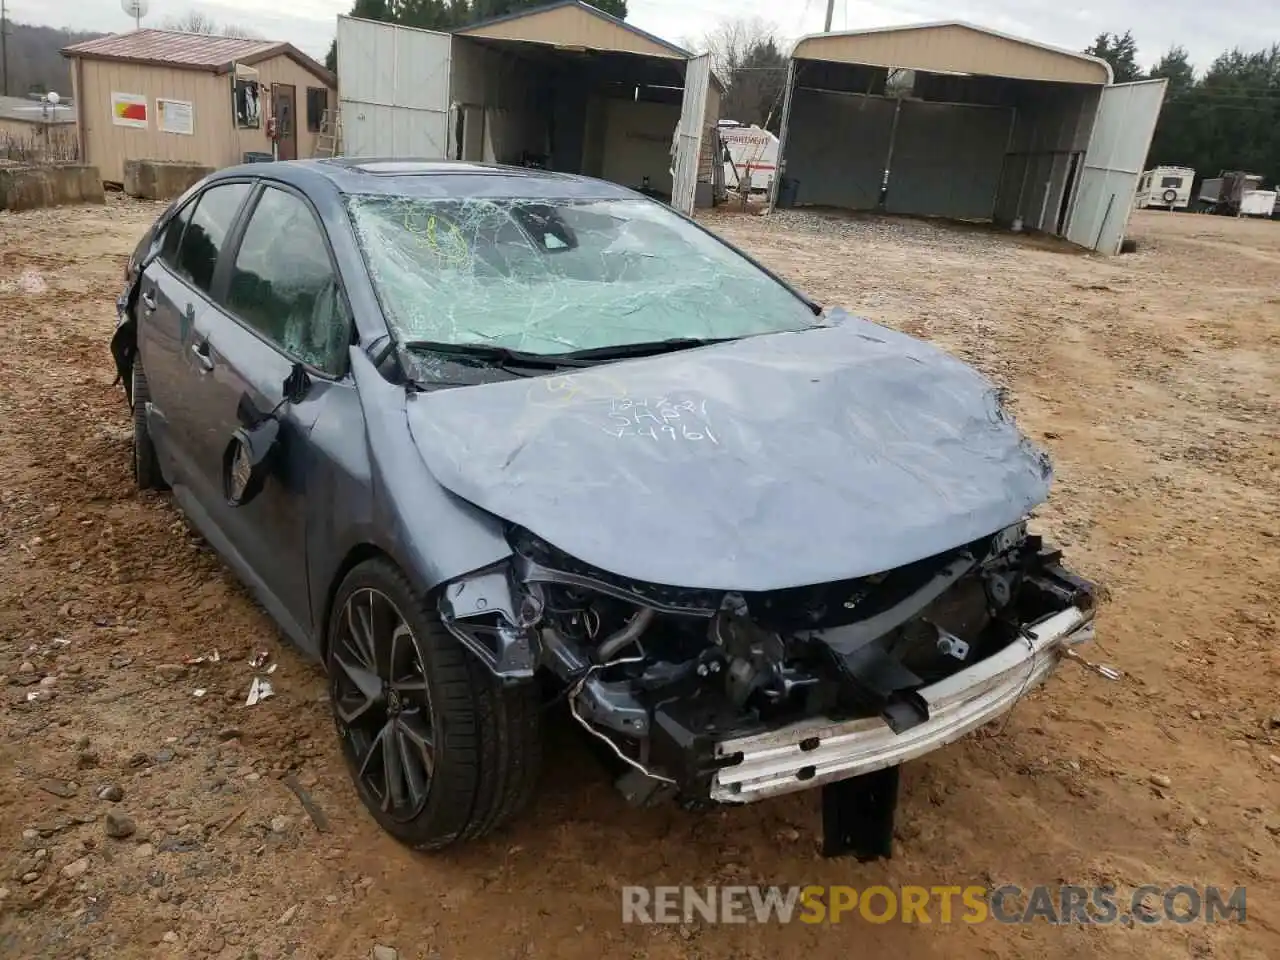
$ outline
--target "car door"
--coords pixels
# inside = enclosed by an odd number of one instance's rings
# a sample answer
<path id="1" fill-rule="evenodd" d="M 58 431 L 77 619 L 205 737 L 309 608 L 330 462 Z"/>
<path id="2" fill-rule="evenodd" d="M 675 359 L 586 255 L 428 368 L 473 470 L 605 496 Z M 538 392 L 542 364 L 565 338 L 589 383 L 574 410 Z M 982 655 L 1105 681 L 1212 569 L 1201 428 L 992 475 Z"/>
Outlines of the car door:
<path id="1" fill-rule="evenodd" d="M 203 343 L 196 336 L 196 321 L 212 307 L 211 294 L 220 252 L 252 187 L 248 180 L 214 183 L 190 200 L 166 227 L 159 256 L 146 268 L 141 279 L 138 303 L 138 343 L 151 394 L 151 408 L 147 421 L 167 478 L 176 486 L 199 486 L 200 475 L 193 465 L 203 439 L 197 434 L 200 384 L 207 370 Z"/>
<path id="2" fill-rule="evenodd" d="M 345 375 L 351 334 L 350 314 L 324 230 L 307 199 L 283 185 L 263 185 L 251 200 L 248 215 L 231 240 L 215 288 L 215 306 L 195 319 L 196 334 L 207 347 L 208 374 L 202 379 L 196 420 L 202 441 L 197 462 L 206 509 L 229 547 L 259 584 L 262 600 L 295 638 L 304 639 L 311 632 L 305 499 L 314 458 L 309 446 L 309 432 L 326 405 L 343 400 L 334 393 L 354 390 Z M 242 405 L 247 402 L 259 415 L 275 411 L 280 424 L 273 471 L 260 492 L 246 503 L 232 507 L 224 496 L 225 452 L 234 432 L 242 425 Z M 284 382 L 298 363 L 307 371 L 311 387 L 301 402 L 283 404 Z"/>

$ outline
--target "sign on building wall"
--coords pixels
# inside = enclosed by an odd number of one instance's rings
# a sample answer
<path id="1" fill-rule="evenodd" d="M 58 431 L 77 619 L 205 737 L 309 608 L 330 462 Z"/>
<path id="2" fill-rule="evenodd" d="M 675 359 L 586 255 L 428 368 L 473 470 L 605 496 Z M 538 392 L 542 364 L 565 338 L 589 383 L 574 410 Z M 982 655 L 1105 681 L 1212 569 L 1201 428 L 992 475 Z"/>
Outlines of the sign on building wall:
<path id="1" fill-rule="evenodd" d="M 157 98 L 156 103 L 157 126 L 160 131 L 176 134 L 187 135 L 194 135 L 193 103 L 185 101 Z"/>
<path id="2" fill-rule="evenodd" d="M 139 94 L 123 93 L 112 91 L 111 98 L 112 121 L 116 125 L 139 128 L 145 128 L 149 127 L 148 101 L 146 97 Z"/>

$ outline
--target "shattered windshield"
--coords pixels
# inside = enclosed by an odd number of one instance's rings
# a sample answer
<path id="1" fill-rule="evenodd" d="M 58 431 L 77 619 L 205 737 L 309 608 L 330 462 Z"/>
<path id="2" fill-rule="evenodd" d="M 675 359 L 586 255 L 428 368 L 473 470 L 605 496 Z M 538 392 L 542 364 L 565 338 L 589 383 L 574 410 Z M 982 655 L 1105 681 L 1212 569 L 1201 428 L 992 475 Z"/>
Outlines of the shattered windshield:
<path id="1" fill-rule="evenodd" d="M 373 283 L 388 320 L 399 340 L 482 345 L 539 354 L 555 354 L 675 339 L 721 339 L 804 329 L 816 322 L 806 303 L 744 258 L 657 203 L 645 200 L 443 199 L 358 194 L 347 198 L 349 213 Z"/>

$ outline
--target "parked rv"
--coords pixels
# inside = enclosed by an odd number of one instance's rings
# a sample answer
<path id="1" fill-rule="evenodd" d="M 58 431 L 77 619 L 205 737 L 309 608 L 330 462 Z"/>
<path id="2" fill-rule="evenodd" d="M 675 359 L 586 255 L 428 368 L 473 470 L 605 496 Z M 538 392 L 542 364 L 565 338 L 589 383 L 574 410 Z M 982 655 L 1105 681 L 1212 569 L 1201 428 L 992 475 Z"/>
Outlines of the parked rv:
<path id="1" fill-rule="evenodd" d="M 1193 168 L 1174 166 L 1158 166 L 1143 173 L 1139 183 L 1135 201 L 1138 208 L 1161 208 L 1170 210 L 1185 209 L 1190 205 L 1195 172 Z"/>

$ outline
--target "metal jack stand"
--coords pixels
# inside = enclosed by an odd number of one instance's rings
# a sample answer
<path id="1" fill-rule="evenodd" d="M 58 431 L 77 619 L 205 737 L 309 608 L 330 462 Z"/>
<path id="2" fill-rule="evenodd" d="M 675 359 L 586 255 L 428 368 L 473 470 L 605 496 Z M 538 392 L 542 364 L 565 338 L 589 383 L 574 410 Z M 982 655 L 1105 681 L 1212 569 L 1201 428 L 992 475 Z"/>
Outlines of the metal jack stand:
<path id="1" fill-rule="evenodd" d="M 899 787 L 899 766 L 893 766 L 878 771 L 825 785 L 822 790 L 823 832 L 823 856 L 829 858 L 852 854 L 861 862 L 890 857 Z"/>

